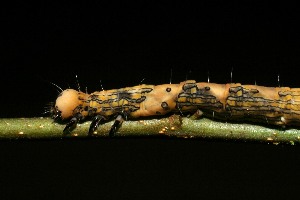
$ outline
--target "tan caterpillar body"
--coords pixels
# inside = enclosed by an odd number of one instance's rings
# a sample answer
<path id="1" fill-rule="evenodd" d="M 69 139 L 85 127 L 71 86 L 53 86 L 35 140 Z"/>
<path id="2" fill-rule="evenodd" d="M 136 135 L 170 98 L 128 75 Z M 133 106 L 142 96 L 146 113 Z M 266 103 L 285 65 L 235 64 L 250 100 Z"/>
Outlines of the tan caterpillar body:
<path id="1" fill-rule="evenodd" d="M 253 85 L 242 85 L 238 83 L 220 84 L 201 82 L 197 83 L 193 79 L 176 84 L 150 85 L 141 85 L 117 89 L 101 91 L 88 94 L 71 89 L 64 90 L 57 98 L 54 110 L 54 116 L 63 119 L 71 118 L 79 114 L 81 120 L 87 117 L 100 116 L 107 118 L 122 112 L 129 117 L 136 118 L 146 116 L 164 115 L 170 112 L 195 112 L 200 109 L 205 116 L 227 120 L 245 120 L 270 124 L 281 125 L 293 125 L 300 126 L 300 88 L 278 87 L 268 87 Z"/>

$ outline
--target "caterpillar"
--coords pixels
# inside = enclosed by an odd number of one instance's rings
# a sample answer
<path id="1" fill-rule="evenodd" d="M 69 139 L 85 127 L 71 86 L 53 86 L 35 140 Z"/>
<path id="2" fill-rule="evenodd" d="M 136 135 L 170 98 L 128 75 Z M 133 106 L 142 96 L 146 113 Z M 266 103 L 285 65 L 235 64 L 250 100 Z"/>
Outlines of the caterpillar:
<path id="1" fill-rule="evenodd" d="M 194 113 L 200 110 L 202 115 L 210 118 L 229 121 L 246 121 L 277 125 L 284 127 L 288 125 L 300 126 L 300 88 L 278 87 L 269 87 L 254 85 L 244 85 L 237 83 L 220 84 L 205 82 L 197 82 L 194 80 L 189 80 L 176 84 L 148 85 L 145 84 L 117 89 L 98 91 L 90 94 L 72 89 L 67 89 L 61 92 L 57 98 L 54 106 L 51 110 L 51 114 L 54 119 L 69 120 L 63 132 L 72 130 L 79 121 L 93 117 L 88 134 L 91 135 L 97 130 L 100 123 L 115 117 L 115 120 L 108 135 L 113 136 L 124 120 L 128 118 L 135 118 L 151 116 L 161 116 L 171 112 L 176 113 Z"/>

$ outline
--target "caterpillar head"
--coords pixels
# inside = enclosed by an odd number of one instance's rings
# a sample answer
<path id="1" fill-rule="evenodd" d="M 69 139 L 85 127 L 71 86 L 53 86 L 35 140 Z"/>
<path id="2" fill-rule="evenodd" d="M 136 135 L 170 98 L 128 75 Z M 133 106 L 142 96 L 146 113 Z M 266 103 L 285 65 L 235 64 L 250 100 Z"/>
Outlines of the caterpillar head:
<path id="1" fill-rule="evenodd" d="M 66 89 L 60 93 L 57 99 L 56 98 L 55 106 L 53 109 L 52 114 L 54 119 L 59 118 L 63 120 L 72 117 L 76 112 L 80 112 L 80 109 L 78 108 L 82 108 L 87 94 L 83 93 L 79 91 L 79 92 L 73 89 Z"/>

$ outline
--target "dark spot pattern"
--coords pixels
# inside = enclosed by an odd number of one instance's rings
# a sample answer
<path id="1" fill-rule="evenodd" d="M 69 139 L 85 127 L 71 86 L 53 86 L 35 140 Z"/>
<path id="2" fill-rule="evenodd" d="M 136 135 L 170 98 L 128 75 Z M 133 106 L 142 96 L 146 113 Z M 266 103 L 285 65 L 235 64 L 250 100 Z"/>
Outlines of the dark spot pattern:
<path id="1" fill-rule="evenodd" d="M 161 106 L 164 110 L 169 110 L 170 109 L 167 103 L 168 102 L 163 102 L 162 101 Z"/>

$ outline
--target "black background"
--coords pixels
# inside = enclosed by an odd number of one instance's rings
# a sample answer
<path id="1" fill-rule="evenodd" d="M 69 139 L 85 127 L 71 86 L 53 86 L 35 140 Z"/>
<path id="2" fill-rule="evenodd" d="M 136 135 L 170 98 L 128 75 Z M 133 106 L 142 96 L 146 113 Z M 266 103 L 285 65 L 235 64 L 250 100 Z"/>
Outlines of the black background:
<path id="1" fill-rule="evenodd" d="M 41 3 L 35 4 L 14 2 L 10 5 L 1 7 L 1 53 L 0 57 L 1 73 L 1 117 L 32 117 L 41 116 L 47 103 L 55 100 L 57 93 L 50 81 L 64 88 L 77 88 L 76 74 L 82 90 L 87 87 L 88 93 L 100 89 L 100 79 L 104 89 L 110 89 L 138 85 L 145 77 L 143 83 L 150 84 L 170 83 L 172 69 L 172 83 L 178 83 L 187 79 L 206 81 L 209 72 L 210 82 L 222 83 L 231 82 L 230 71 L 234 73 L 231 81 L 257 85 L 300 87 L 298 69 L 300 65 L 299 52 L 299 16 L 295 5 L 285 3 L 242 1 L 244 2 L 202 1 L 197 4 L 188 3 L 118 2 L 68 2 L 63 3 Z M 75 140 L 43 141 L 0 141 L 1 170 L 1 194 L 4 198 L 14 194 L 31 195 L 38 198 L 45 197 L 81 197 L 98 196 L 108 197 L 121 196 L 126 199 L 133 196 L 154 198 L 179 197 L 247 198 L 252 197 L 289 196 L 298 190 L 300 151 L 298 146 L 271 145 L 250 143 L 215 141 L 137 138 L 124 139 Z"/>

